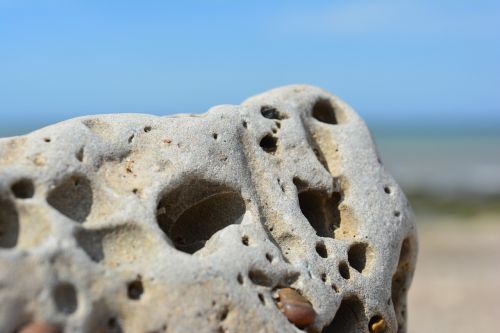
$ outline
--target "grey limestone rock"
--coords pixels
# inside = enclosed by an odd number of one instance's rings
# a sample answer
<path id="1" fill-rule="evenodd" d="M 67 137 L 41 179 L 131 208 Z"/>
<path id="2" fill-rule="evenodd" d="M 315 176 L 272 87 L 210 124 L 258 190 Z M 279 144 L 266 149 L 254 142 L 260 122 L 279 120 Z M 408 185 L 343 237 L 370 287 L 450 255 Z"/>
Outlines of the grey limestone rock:
<path id="1" fill-rule="evenodd" d="M 415 266 L 417 247 L 414 218 L 404 194 L 382 165 L 368 129 L 357 114 L 339 98 L 312 86 L 298 85 L 279 88 L 251 98 L 238 105 L 219 105 L 200 115 L 155 116 L 140 114 L 119 114 L 81 117 L 59 123 L 22 136 L 0 139 L 0 332 L 16 332 L 34 323 L 50 324 L 64 332 L 199 332 L 406 332 L 406 296 Z M 291 288 L 306 301 L 299 306 L 278 297 L 282 288 Z"/>

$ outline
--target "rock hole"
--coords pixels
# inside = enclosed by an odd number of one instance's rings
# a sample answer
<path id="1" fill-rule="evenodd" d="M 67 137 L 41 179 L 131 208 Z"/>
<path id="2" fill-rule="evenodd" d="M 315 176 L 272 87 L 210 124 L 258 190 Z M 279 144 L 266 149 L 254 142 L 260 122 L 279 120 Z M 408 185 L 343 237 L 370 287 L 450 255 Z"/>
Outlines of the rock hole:
<path id="1" fill-rule="evenodd" d="M 241 240 L 242 240 L 242 244 L 246 246 L 249 246 L 249 240 L 248 236 L 244 235 Z"/>
<path id="2" fill-rule="evenodd" d="M 264 286 L 270 287 L 272 284 L 272 279 L 264 272 L 258 269 L 253 269 L 249 271 L 248 276 L 249 278 L 254 284 Z"/>
<path id="3" fill-rule="evenodd" d="M 133 142 L 135 135 L 133 134 L 128 138 L 128 142 L 129 144 Z"/>
<path id="4" fill-rule="evenodd" d="M 339 290 L 336 284 L 332 284 L 331 287 L 335 292 L 336 293 L 340 292 L 339 291 Z"/>
<path id="5" fill-rule="evenodd" d="M 398 217 L 402 214 L 398 211 L 394 211 L 393 214 L 395 217 Z"/>
<path id="6" fill-rule="evenodd" d="M 261 302 L 262 305 L 265 305 L 265 299 L 263 294 L 262 293 L 258 293 L 258 297 L 260 302 Z"/>
<path id="7" fill-rule="evenodd" d="M 270 106 L 262 106 L 260 111 L 261 111 L 262 116 L 269 119 L 275 119 L 279 120 L 286 119 L 289 117 L 285 114 L 280 112 L 277 108 Z"/>
<path id="8" fill-rule="evenodd" d="M 323 258 L 327 258 L 328 256 L 327 248 L 323 242 L 317 242 L 315 248 L 318 255 Z"/>
<path id="9" fill-rule="evenodd" d="M 240 193 L 228 187 L 202 180 L 196 180 L 192 180 L 165 194 L 159 202 L 157 209 L 157 220 L 160 227 L 173 242 L 177 249 L 191 254 L 201 249 L 213 234 L 229 225 L 240 223 L 246 210 L 245 203 Z"/>
<path id="10" fill-rule="evenodd" d="M 123 330 L 119 322 L 116 318 L 112 317 L 113 318 L 109 318 L 107 323 L 108 329 L 109 330 L 105 333 L 123 333 Z"/>
<path id="11" fill-rule="evenodd" d="M 350 246 L 350 247 L 348 251 L 348 259 L 349 265 L 355 269 L 359 272 L 362 273 L 366 266 L 367 261 L 367 257 L 368 245 L 365 243 L 355 243 Z"/>
<path id="12" fill-rule="evenodd" d="M 300 273 L 296 271 L 294 272 L 288 272 L 284 280 L 286 285 L 291 285 L 295 283 L 298 279 L 300 277 Z"/>
<path id="13" fill-rule="evenodd" d="M 327 280 L 327 276 L 326 273 L 322 273 L 320 276 L 321 280 L 324 282 L 328 281 Z"/>
<path id="14" fill-rule="evenodd" d="M 135 279 L 137 280 L 132 281 L 127 284 L 127 294 L 129 299 L 134 300 L 139 300 L 141 297 L 144 291 L 143 282 L 139 279 Z"/>
<path id="15" fill-rule="evenodd" d="M 330 324 L 321 331 L 323 333 L 353 333 L 366 332 L 366 319 L 364 313 L 364 308 L 360 300 L 356 296 L 352 296 L 342 300 L 333 320 Z"/>
<path id="16" fill-rule="evenodd" d="M 327 237 L 334 238 L 334 233 L 336 229 L 340 227 L 340 212 L 338 207 L 341 200 L 341 196 L 339 192 L 335 192 L 330 196 L 325 192 L 314 190 L 308 190 L 300 191 L 298 196 L 300 209 L 310 224 L 315 230 L 317 235 L 321 237 Z"/>
<path id="17" fill-rule="evenodd" d="M 45 137 L 43 140 L 45 141 L 43 142 L 50 143 L 51 141 L 52 140 L 48 137 Z"/>
<path id="18" fill-rule="evenodd" d="M 386 331 L 387 325 L 384 319 L 379 315 L 374 315 L 370 320 L 368 325 L 369 331 L 371 333 L 382 333 Z"/>
<path id="19" fill-rule="evenodd" d="M 78 305 L 77 298 L 77 294 L 75 288 L 72 284 L 65 282 L 66 283 L 61 283 L 56 286 L 53 292 L 53 296 L 55 303 L 56 307 L 58 311 L 67 315 L 74 313 L 76 310 Z"/>
<path id="20" fill-rule="evenodd" d="M 213 133 L 212 135 L 213 139 L 217 140 L 218 136 L 218 134 L 217 133 Z"/>
<path id="21" fill-rule="evenodd" d="M 409 237 L 402 242 L 397 268 L 392 278 L 391 297 L 396 315 L 398 326 L 398 332 L 402 332 L 406 331 L 406 296 L 412 273 L 411 261 L 412 245 Z"/>
<path id="22" fill-rule="evenodd" d="M 152 242 L 150 238 L 142 229 L 132 222 L 116 226 L 111 226 L 99 229 L 89 229 L 79 228 L 75 230 L 74 236 L 78 245 L 88 256 L 92 260 L 96 262 L 115 267 L 129 264 L 133 264 L 141 260 L 151 260 L 160 245 Z M 127 244 L 126 250 L 119 244 Z"/>
<path id="23" fill-rule="evenodd" d="M 243 277 L 241 273 L 238 273 L 237 278 L 237 282 L 241 285 L 242 285 L 244 281 L 243 282 Z"/>
<path id="24" fill-rule="evenodd" d="M 12 248 L 16 246 L 18 240 L 19 232 L 19 219 L 17 211 L 14 205 L 10 200 L 6 200 L 0 197 L 0 248 Z"/>
<path id="25" fill-rule="evenodd" d="M 316 119 L 320 121 L 325 123 L 334 125 L 338 123 L 335 110 L 329 99 L 321 99 L 317 100 L 313 107 L 312 112 L 312 116 Z"/>
<path id="26" fill-rule="evenodd" d="M 146 132 L 146 133 L 151 131 L 152 129 L 152 127 L 150 126 L 145 126 L 144 128 L 144 132 Z"/>
<path id="27" fill-rule="evenodd" d="M 285 192 L 285 188 L 283 183 L 282 183 L 280 178 L 277 178 L 277 182 L 280 187 L 280 188 L 283 193 Z"/>
<path id="28" fill-rule="evenodd" d="M 229 313 L 229 308 L 226 306 L 222 308 L 219 314 L 219 320 L 221 321 L 225 321 Z"/>
<path id="29" fill-rule="evenodd" d="M 298 177 L 294 177 L 293 180 L 293 182 L 297 189 L 299 193 L 303 191 L 308 189 L 308 187 L 307 183 L 303 181 L 299 178 Z"/>
<path id="30" fill-rule="evenodd" d="M 266 253 L 266 254 L 265 256 L 267 261 L 271 263 L 272 263 L 273 259 L 273 257 L 270 253 Z"/>
<path id="31" fill-rule="evenodd" d="M 391 188 L 388 186 L 384 186 L 384 191 L 386 194 L 390 194 L 391 192 Z"/>
<path id="32" fill-rule="evenodd" d="M 34 194 L 35 191 L 33 182 L 29 179 L 21 179 L 11 185 L 11 190 L 15 197 L 21 199 L 25 199 L 32 198 Z"/>
<path id="33" fill-rule="evenodd" d="M 75 155 L 76 159 L 80 162 L 82 162 L 84 157 L 84 147 L 81 148 L 77 151 Z"/>
<path id="34" fill-rule="evenodd" d="M 343 261 L 339 263 L 339 267 L 338 267 L 340 275 L 345 279 L 349 279 L 350 277 L 349 267 L 345 261 Z"/>
<path id="35" fill-rule="evenodd" d="M 247 128 L 248 124 L 247 121 L 243 121 L 242 124 L 243 127 L 246 128 Z"/>
<path id="36" fill-rule="evenodd" d="M 281 127 L 281 125 L 280 121 L 275 121 L 275 123 L 278 129 L 282 128 Z"/>
<path id="37" fill-rule="evenodd" d="M 277 143 L 278 139 L 275 137 L 269 134 L 263 138 L 261 139 L 260 144 L 261 148 L 266 152 L 270 154 L 274 154 L 276 152 L 277 148 Z"/>
<path id="38" fill-rule="evenodd" d="M 77 222 L 83 223 L 90 213 L 93 201 L 92 189 L 89 181 L 84 176 L 73 176 L 66 179 L 48 194 L 47 201 L 50 205 L 64 215 Z"/>

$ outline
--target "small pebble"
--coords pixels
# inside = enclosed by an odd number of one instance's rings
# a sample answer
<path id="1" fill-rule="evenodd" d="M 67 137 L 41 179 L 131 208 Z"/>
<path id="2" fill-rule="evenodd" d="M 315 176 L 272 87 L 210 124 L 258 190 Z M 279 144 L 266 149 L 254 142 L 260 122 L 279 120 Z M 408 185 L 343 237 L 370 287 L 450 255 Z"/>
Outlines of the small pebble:
<path id="1" fill-rule="evenodd" d="M 386 323 L 384 319 L 382 318 L 381 318 L 376 321 L 370 324 L 370 333 L 382 333 L 385 331 L 386 327 Z"/>
<path id="2" fill-rule="evenodd" d="M 279 299 L 278 306 L 287 318 L 287 319 L 298 327 L 302 328 L 312 324 L 316 318 L 316 314 L 312 306 L 308 300 L 292 288 L 283 288 L 278 290 L 278 295 Z"/>
<path id="3" fill-rule="evenodd" d="M 46 323 L 39 322 L 37 323 L 31 323 L 24 326 L 17 332 L 19 333 L 62 333 L 62 330 L 58 327 L 54 325 Z"/>

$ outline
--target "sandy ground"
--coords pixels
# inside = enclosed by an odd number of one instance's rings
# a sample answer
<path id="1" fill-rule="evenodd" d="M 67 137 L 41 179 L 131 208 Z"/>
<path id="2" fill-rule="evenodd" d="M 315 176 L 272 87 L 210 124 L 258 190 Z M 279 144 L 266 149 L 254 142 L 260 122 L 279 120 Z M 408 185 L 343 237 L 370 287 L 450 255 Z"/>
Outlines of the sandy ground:
<path id="1" fill-rule="evenodd" d="M 417 269 L 409 295 L 409 333 L 451 332 L 455 333 L 486 332 L 500 332 L 500 216 L 489 216 L 467 221 L 447 219 L 419 219 L 419 254 Z"/>

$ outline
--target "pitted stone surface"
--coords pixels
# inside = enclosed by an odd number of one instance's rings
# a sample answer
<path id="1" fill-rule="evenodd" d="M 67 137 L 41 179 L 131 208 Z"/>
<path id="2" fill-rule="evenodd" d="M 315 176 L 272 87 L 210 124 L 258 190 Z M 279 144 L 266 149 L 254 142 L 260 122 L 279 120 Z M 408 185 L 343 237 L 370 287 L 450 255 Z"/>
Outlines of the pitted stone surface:
<path id="1" fill-rule="evenodd" d="M 239 106 L 226 105 L 214 107 L 204 114 L 161 117 L 140 114 L 90 116 L 68 120 L 23 136 L 0 139 L 0 332 L 12 332 L 42 322 L 67 332 L 337 332 L 406 332 L 406 295 L 414 270 L 417 248 L 414 218 L 404 194 L 381 163 L 368 130 L 357 114 L 341 100 L 321 89 L 299 85 L 280 88 L 248 99 Z M 277 304 L 286 305 L 290 302 L 295 322 L 314 323 L 300 329 L 290 322 Z M 281 288 L 291 288 L 300 295 L 288 300 L 279 298 Z M 298 313 L 293 299 L 301 299 Z M 308 317 L 302 319 L 305 307 Z"/>

